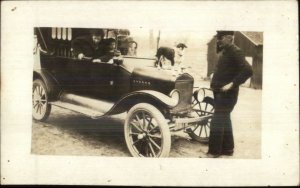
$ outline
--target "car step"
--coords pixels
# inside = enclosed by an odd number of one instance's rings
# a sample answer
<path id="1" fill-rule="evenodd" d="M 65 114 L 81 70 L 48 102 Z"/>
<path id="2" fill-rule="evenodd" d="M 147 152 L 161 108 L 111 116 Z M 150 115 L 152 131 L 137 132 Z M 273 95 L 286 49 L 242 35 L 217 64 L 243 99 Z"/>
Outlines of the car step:
<path id="1" fill-rule="evenodd" d="M 57 102 L 52 102 L 49 104 L 63 108 L 68 109 L 72 111 L 77 112 L 90 117 L 94 119 L 102 118 L 101 117 L 105 114 L 88 108 L 72 104 L 66 102 L 56 101 Z"/>

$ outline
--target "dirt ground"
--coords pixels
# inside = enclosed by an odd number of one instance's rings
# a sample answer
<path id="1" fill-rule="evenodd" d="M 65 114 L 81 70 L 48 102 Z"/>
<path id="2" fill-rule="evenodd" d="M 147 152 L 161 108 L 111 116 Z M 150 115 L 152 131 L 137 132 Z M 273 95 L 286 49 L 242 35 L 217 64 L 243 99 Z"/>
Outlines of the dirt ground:
<path id="1" fill-rule="evenodd" d="M 68 110 L 52 107 L 52 111 L 49 118 L 44 122 L 33 121 L 32 130 L 32 154 L 45 155 L 74 155 L 95 156 L 118 157 L 131 157 L 126 145 L 123 130 L 124 119 L 127 114 L 122 114 L 95 120 Z M 220 156 L 226 158 L 255 159 L 260 158 L 261 154 L 261 97 L 262 91 L 241 87 L 240 91 L 239 100 L 232 114 L 232 118 L 235 143 L 235 152 L 233 156 Z M 195 158 L 208 151 L 208 146 L 192 140 L 185 132 L 181 131 L 172 133 L 172 142 L 171 151 L 169 157 L 179 158 Z M 194 85 L 208 88 L 209 82 L 202 81 Z"/>

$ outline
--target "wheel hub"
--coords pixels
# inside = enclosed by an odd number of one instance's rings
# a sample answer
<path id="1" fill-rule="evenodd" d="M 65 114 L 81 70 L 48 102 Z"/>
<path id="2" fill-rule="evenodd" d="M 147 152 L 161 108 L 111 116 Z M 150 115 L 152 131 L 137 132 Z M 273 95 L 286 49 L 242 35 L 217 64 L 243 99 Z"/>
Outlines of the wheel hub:
<path id="1" fill-rule="evenodd" d="M 142 133 L 138 135 L 138 138 L 139 140 L 145 138 L 147 134 L 146 133 Z"/>

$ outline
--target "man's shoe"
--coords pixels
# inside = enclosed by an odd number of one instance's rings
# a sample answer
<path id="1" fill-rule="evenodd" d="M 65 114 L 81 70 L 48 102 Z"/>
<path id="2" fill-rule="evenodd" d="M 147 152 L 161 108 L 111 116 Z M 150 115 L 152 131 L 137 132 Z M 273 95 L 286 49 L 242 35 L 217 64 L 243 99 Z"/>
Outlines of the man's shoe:
<path id="1" fill-rule="evenodd" d="M 216 154 L 208 153 L 206 154 L 208 158 L 217 158 L 221 156 L 221 154 Z"/>
<path id="2" fill-rule="evenodd" d="M 199 158 L 217 158 L 221 156 L 221 154 L 216 154 L 208 153 L 204 153 L 204 154 L 199 156 Z"/>
<path id="3" fill-rule="evenodd" d="M 232 156 L 234 152 L 234 150 L 223 150 L 222 153 L 222 155 Z"/>

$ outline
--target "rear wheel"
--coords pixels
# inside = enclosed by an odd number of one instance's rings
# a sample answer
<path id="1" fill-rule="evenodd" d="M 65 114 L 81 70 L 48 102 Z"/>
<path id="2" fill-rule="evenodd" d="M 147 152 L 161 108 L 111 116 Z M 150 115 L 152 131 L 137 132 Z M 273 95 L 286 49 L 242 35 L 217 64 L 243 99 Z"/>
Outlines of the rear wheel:
<path id="1" fill-rule="evenodd" d="M 168 157 L 170 151 L 171 145 L 171 136 L 169 128 L 167 123 L 164 117 L 160 111 L 152 105 L 145 103 L 141 103 L 134 106 L 129 110 L 128 115 L 125 122 L 124 129 L 125 138 L 127 146 L 132 156 L 137 157 Z"/>
<path id="2" fill-rule="evenodd" d="M 33 104 L 32 113 L 34 119 L 36 120 L 43 121 L 47 119 L 48 118 L 51 111 L 51 106 L 48 102 L 48 94 L 44 82 L 39 79 L 37 79 L 33 81 L 32 104 Z"/>

